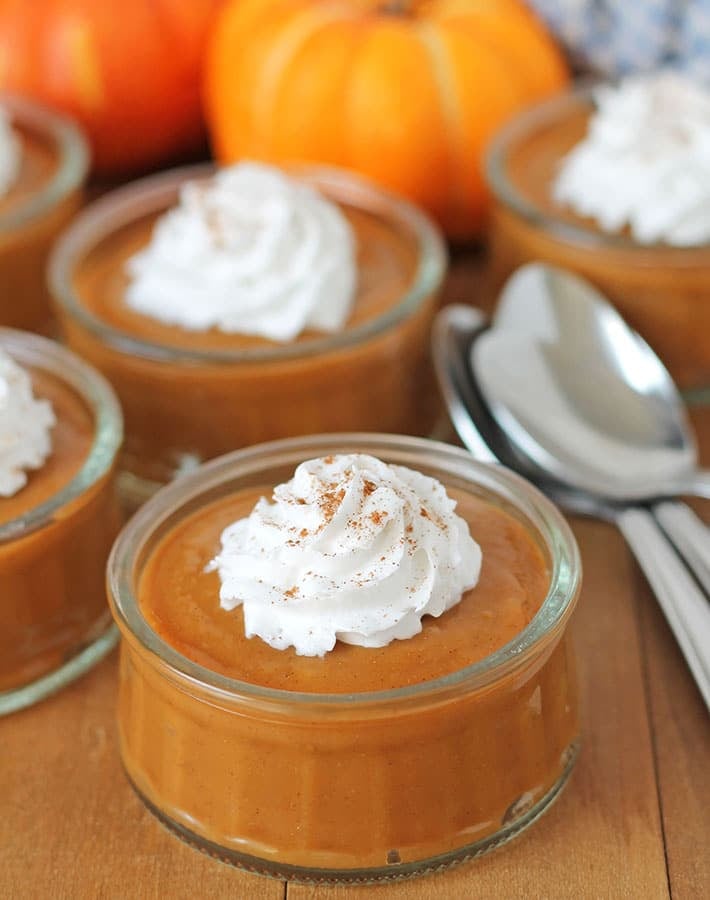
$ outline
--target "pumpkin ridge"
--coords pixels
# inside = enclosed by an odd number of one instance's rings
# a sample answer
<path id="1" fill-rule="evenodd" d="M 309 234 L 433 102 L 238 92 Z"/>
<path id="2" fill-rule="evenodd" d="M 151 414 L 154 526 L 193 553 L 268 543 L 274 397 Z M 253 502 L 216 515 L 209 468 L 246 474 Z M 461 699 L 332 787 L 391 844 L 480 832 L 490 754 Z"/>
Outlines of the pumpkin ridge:
<path id="1" fill-rule="evenodd" d="M 549 94 L 549 84 L 540 85 L 540 72 L 530 67 L 527 58 L 522 57 L 510 36 L 504 37 L 491 21 L 489 9 L 477 2 L 468 12 L 454 12 L 440 11 L 438 20 L 444 28 L 450 28 L 474 43 L 485 44 L 489 50 L 505 59 L 506 63 L 511 69 L 512 80 L 521 86 L 520 99 L 530 101 Z M 540 47 L 549 40 L 537 18 L 527 7 L 514 5 L 500 14 L 506 17 L 508 32 L 513 28 L 519 36 L 523 34 L 528 41 L 533 41 Z"/>
<path id="2" fill-rule="evenodd" d="M 81 108 L 90 111 L 100 109 L 105 100 L 105 90 L 100 63 L 93 41 L 93 36 L 86 22 L 77 19 L 68 24 L 63 36 L 68 57 L 72 62 L 74 75 L 73 82 Z"/>
<path id="3" fill-rule="evenodd" d="M 174 54 L 176 58 L 180 59 L 181 42 L 173 27 L 173 23 L 166 8 L 164 0 L 150 0 L 148 6 L 160 32 L 168 47 L 168 51 Z M 199 87 L 195 85 L 193 74 L 190 70 L 189 65 L 185 64 L 180 73 L 182 95 L 188 95 L 194 92 L 200 97 Z"/>
<path id="4" fill-rule="evenodd" d="M 485 22 L 478 21 L 478 14 L 474 13 L 471 18 L 467 17 L 462 17 L 454 19 L 442 19 L 441 23 L 442 27 L 457 31 L 458 35 L 467 41 L 471 41 L 475 49 L 475 44 L 483 44 L 492 52 L 500 56 L 510 68 L 511 79 L 517 83 L 524 82 L 529 73 L 522 64 L 517 54 L 511 52 L 510 48 L 497 39 L 497 35 L 489 30 Z"/>
<path id="5" fill-rule="evenodd" d="M 367 30 L 367 22 L 362 16 L 344 8 L 342 3 L 331 3 L 330 7 L 337 7 L 344 15 L 323 23 L 320 31 L 310 35 L 308 39 L 293 56 L 279 93 L 277 109 L 283 112 L 296 103 L 298 94 L 293 92 L 294 85 L 298 84 L 303 70 L 309 71 L 311 46 L 333 43 L 338 47 L 341 66 L 334 79 L 328 81 L 330 90 L 324 95 L 319 95 L 318 102 L 312 105 L 308 103 L 301 108 L 299 128 L 312 135 L 312 129 L 316 121 L 323 122 L 333 121 L 333 108 L 343 113 L 342 127 L 337 130 L 338 139 L 335 145 L 323 150 L 312 147 L 306 150 L 300 149 L 293 153 L 276 149 L 276 158 L 291 161 L 321 162 L 326 165 L 351 166 L 352 162 L 347 143 L 348 130 L 346 108 L 348 96 L 357 64 L 358 54 Z M 282 114 L 281 123 L 285 122 Z"/>
<path id="6" fill-rule="evenodd" d="M 282 79 L 290 63 L 294 60 L 305 44 L 318 30 L 326 25 L 354 18 L 343 9 L 330 6 L 312 6 L 304 8 L 294 13 L 294 19 L 285 26 L 274 46 L 269 60 L 262 73 L 260 100 L 260 113 L 257 126 L 268 148 L 272 146 L 272 119 L 271 112 L 275 108 L 277 96 L 282 86 Z"/>
<path id="7" fill-rule="evenodd" d="M 344 84 L 343 97 L 344 123 L 345 139 L 343 143 L 344 153 L 348 166 L 356 170 L 357 168 L 353 159 L 351 133 L 352 104 L 351 99 L 355 75 L 355 70 L 359 53 L 371 37 L 378 23 L 376 18 L 367 15 L 360 18 L 360 31 L 356 45 L 352 50 L 350 72 Z"/>
<path id="8" fill-rule="evenodd" d="M 462 169 L 465 157 L 465 140 L 461 124 L 462 116 L 456 81 L 453 75 L 450 54 L 433 25 L 422 21 L 416 24 L 417 33 L 431 63 L 434 82 L 438 91 L 447 135 L 451 169 L 453 173 L 449 187 L 447 202 L 447 213 L 454 213 L 455 218 L 465 211 L 466 206 L 463 186 Z"/>

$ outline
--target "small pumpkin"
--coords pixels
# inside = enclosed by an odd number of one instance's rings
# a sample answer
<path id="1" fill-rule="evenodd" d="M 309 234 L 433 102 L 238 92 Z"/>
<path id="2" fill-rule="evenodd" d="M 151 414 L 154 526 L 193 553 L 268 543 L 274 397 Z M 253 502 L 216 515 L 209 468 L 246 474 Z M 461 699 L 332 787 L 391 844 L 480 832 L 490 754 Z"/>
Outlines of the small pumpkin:
<path id="1" fill-rule="evenodd" d="M 201 71 L 208 29 L 220 0 L 12 0 L 0 0 L 0 90 L 22 93 L 70 114 L 84 126 L 92 145 L 95 168 L 103 174 L 122 174 L 147 168 L 198 147 L 205 137 L 201 101 Z"/>
<path id="2" fill-rule="evenodd" d="M 415 0 L 406 3 L 377 0 L 230 0 L 219 15 L 207 53 L 205 94 L 207 116 L 216 155 L 223 162 L 247 157 L 271 161 L 316 161 L 352 168 L 413 199 L 437 217 L 451 236 L 464 239 L 480 232 L 487 201 L 480 163 L 486 143 L 504 120 L 522 107 L 562 87 L 568 78 L 562 56 L 539 22 L 519 0 Z"/>

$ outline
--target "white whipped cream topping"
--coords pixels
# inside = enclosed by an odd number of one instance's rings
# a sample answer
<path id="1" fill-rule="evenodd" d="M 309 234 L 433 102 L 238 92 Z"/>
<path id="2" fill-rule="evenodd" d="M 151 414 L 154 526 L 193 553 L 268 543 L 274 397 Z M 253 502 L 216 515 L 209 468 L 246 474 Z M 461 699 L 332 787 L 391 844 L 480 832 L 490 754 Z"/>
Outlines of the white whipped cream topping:
<path id="1" fill-rule="evenodd" d="M 11 124 L 10 117 L 4 108 L 0 106 L 0 197 L 4 196 L 14 184 L 19 175 L 22 154 L 20 142 Z"/>
<path id="2" fill-rule="evenodd" d="M 440 482 L 410 469 L 384 463 L 369 455 L 336 455 L 301 463 L 290 481 L 275 488 L 272 501 L 262 498 L 249 516 L 228 526 L 221 536 L 221 551 L 210 566 L 217 569 L 221 580 L 220 605 L 228 611 L 243 604 L 246 637 L 258 636 L 276 650 L 293 646 L 300 656 L 321 656 L 334 648 L 336 640 L 367 647 L 383 647 L 395 639 L 409 638 L 420 632 L 423 615 L 438 616 L 459 602 L 463 593 L 478 582 L 482 553 Z"/>
<path id="3" fill-rule="evenodd" d="M 45 400 L 35 400 L 30 375 L 0 348 L 0 497 L 11 497 L 27 484 L 27 470 L 39 469 L 50 454 L 52 448 L 50 430 L 55 423 L 55 417 L 51 404 Z"/>
<path id="4" fill-rule="evenodd" d="M 278 341 L 290 341 L 307 328 L 334 333 L 344 326 L 353 305 L 357 275 L 355 241 L 351 226 L 339 208 L 311 187 L 271 167 L 255 163 L 241 163 L 222 170 L 206 182 L 188 182 L 181 188 L 179 205 L 165 214 L 156 224 L 150 244 L 126 263 L 131 280 L 124 299 L 136 311 L 187 330 L 204 331 L 215 328 L 225 332 L 259 336 Z"/>
<path id="5" fill-rule="evenodd" d="M 663 72 L 629 77 L 617 87 L 605 86 L 596 91 L 597 110 L 590 120 L 587 136 L 564 159 L 553 189 L 555 199 L 582 215 L 594 218 L 603 230 L 614 233 L 628 226 L 634 239 L 644 244 L 662 241 L 675 246 L 692 246 L 710 242 L 710 93 L 679 73 Z"/>

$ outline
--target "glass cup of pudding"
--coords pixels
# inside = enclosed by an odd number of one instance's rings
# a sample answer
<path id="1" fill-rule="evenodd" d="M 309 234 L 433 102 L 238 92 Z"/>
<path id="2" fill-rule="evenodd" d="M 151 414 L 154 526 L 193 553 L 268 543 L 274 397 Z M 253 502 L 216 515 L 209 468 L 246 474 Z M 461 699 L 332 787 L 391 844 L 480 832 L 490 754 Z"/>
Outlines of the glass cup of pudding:
<path id="1" fill-rule="evenodd" d="M 16 170 L 0 192 L 0 326 L 47 333 L 53 330 L 53 322 L 49 293 L 46 282 L 45 267 L 51 246 L 82 204 L 84 183 L 88 173 L 89 155 L 87 144 L 78 127 L 69 120 L 27 100 L 0 94 L 0 108 L 8 122 L 0 132 L 0 170 L 3 162 L 3 140 L 13 140 Z"/>
<path id="2" fill-rule="evenodd" d="M 109 600 L 122 635 L 118 720 L 122 760 L 130 782 L 150 810 L 179 837 L 216 858 L 254 872 L 308 882 L 385 882 L 436 870 L 496 848 L 536 820 L 555 799 L 568 778 L 578 750 L 579 728 L 575 667 L 568 626 L 580 586 L 580 562 L 574 538 L 560 513 L 531 485 L 502 468 L 482 466 L 462 450 L 418 437 L 353 434 L 290 439 L 230 453 L 164 488 L 137 513 L 114 547 L 108 569 Z M 481 550 L 479 581 L 444 611 L 422 616 L 420 631 L 382 646 L 357 646 L 339 639 L 324 656 L 297 655 L 292 644 L 281 650 L 258 635 L 247 637 L 248 606 L 220 606 L 220 575 L 213 562 L 232 522 L 249 516 L 257 500 L 287 480 L 305 459 L 333 465 L 339 454 L 365 454 L 388 466 L 403 466 L 440 482 Z M 327 522 L 340 517 L 343 494 L 335 488 L 318 504 Z M 418 504 L 400 539 L 437 514 Z M 409 589 L 401 585 L 384 602 L 384 622 Z M 319 633 L 315 615 L 300 625 L 302 641 Z M 279 598 L 287 606 L 305 585 L 304 578 Z M 377 486 L 364 481 L 363 504 L 378 497 Z M 288 548 L 307 538 L 307 529 L 294 529 Z M 310 516 L 314 509 L 293 496 L 294 508 Z M 417 559 L 406 550 L 402 559 L 416 568 Z M 380 522 L 383 511 L 375 509 L 367 519 Z"/>
<path id="3" fill-rule="evenodd" d="M 357 286 L 350 314 L 342 329 L 327 334 L 308 327 L 292 340 L 280 341 L 214 328 L 198 331 L 163 322 L 130 307 L 124 300 L 129 284 L 126 262 L 148 246 L 158 218 L 175 207 L 181 190 L 188 182 L 199 184 L 215 176 L 215 168 L 192 167 L 141 180 L 98 201 L 78 217 L 56 248 L 50 268 L 51 285 L 65 337 L 71 347 L 105 374 L 119 394 L 127 424 L 122 483 L 126 497 L 140 503 L 160 485 L 200 462 L 238 448 L 273 439 L 327 431 L 372 430 L 425 434 L 434 426 L 438 408 L 429 357 L 428 336 L 446 266 L 444 241 L 435 225 L 416 208 L 347 172 L 315 168 L 292 169 L 290 174 L 336 206 L 352 228 L 356 246 Z"/>
<path id="4" fill-rule="evenodd" d="M 569 269 L 589 279 L 611 300 L 628 323 L 640 333 L 657 352 L 689 400 L 710 401 L 710 343 L 704 338 L 710 327 L 710 298 L 706 289 L 710 272 L 710 244 L 677 247 L 667 243 L 639 243 L 627 228 L 615 233 L 606 232 L 593 220 L 556 201 L 553 189 L 563 159 L 583 140 L 596 107 L 594 86 L 585 86 L 533 107 L 513 119 L 499 134 L 489 149 L 486 168 L 488 184 L 493 197 L 490 225 L 490 261 L 493 287 L 497 292 L 517 267 L 534 260 Z"/>
<path id="5" fill-rule="evenodd" d="M 114 646 L 118 637 L 105 599 L 105 564 L 121 523 L 114 488 L 115 463 L 122 436 L 122 418 L 115 395 L 104 379 L 66 349 L 38 335 L 0 328 L 0 353 L 29 375 L 35 403 L 50 403 L 55 424 L 51 427 L 51 451 L 40 465 L 27 472 L 25 485 L 9 494 L 0 494 L 0 714 L 12 712 L 45 698 L 86 671 Z M 3 415 L 11 415 L 3 393 L 0 409 L 0 476 L 13 477 L 18 473 L 8 460 L 16 433 L 3 434 Z M 0 370 L 0 386 L 8 390 Z"/>

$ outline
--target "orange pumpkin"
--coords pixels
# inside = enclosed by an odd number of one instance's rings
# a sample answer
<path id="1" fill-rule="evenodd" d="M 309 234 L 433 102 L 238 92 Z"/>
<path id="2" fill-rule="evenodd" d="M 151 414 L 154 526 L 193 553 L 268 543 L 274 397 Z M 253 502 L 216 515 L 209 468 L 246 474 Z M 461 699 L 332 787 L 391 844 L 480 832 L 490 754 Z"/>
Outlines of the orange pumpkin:
<path id="1" fill-rule="evenodd" d="M 23 0 L 0 0 L 0 89 L 26 94 L 74 116 L 85 128 L 92 143 L 95 168 L 106 175 L 148 168 L 199 146 L 205 135 L 201 105 L 201 69 L 208 27 L 220 0 Z"/>
<path id="2" fill-rule="evenodd" d="M 222 162 L 248 157 L 271 161 L 317 161 L 353 168 L 420 203 L 438 218 L 452 237 L 470 237 L 480 230 L 487 200 L 479 162 L 486 144 L 501 123 L 520 108 L 560 88 L 568 78 L 562 56 L 539 22 L 519 0 L 414 0 L 410 2 L 384 2 L 376 0 L 230 0 L 218 18 L 208 51 L 206 70 L 206 111 L 215 151 Z"/>

